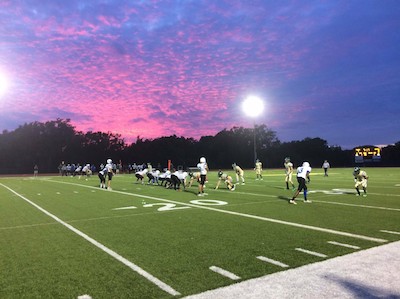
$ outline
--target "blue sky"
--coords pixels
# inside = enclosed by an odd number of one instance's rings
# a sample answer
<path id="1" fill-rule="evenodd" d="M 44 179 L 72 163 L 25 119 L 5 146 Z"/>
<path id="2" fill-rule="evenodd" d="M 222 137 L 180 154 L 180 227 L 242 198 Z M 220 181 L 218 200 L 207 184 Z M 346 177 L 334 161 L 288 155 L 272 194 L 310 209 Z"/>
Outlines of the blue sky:
<path id="1" fill-rule="evenodd" d="M 54 1 L 46 0 L 14 1 L 4 0 L 0 2 L 0 130 L 12 130 L 27 122 L 69 118 L 77 130 L 120 133 L 129 143 L 138 137 L 153 138 L 172 135 L 197 138 L 237 126 L 252 127 L 254 123 L 266 125 L 275 132 L 281 141 L 301 140 L 307 137 L 319 137 L 327 140 L 329 145 L 338 145 L 347 148 L 369 144 L 388 144 L 400 141 L 400 27 L 400 2 L 395 0 L 323 1 L 223 1 L 217 0 L 145 1 Z M 241 109 L 241 102 L 250 95 L 256 95 L 265 102 L 264 113 L 255 119 L 247 117 Z"/>

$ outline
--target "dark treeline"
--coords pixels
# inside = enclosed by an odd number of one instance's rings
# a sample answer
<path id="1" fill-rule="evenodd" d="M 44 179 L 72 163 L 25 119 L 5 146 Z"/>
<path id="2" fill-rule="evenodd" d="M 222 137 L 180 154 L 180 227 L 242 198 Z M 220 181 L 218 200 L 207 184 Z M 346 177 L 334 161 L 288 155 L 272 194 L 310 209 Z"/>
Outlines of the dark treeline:
<path id="1" fill-rule="evenodd" d="M 172 136 L 149 139 L 137 138 L 136 142 L 128 145 L 119 134 L 96 132 L 79 132 L 70 124 L 70 120 L 58 119 L 44 123 L 36 122 L 25 124 L 10 132 L 4 130 L 0 136 L 0 174 L 11 174 L 32 173 L 34 165 L 38 165 L 40 173 L 53 173 L 58 171 L 58 166 L 62 160 L 68 163 L 91 163 L 97 167 L 109 157 L 115 162 L 121 161 L 122 165 L 133 163 L 140 164 L 150 162 L 155 166 L 166 167 L 169 159 L 176 166 L 190 167 L 197 164 L 199 157 L 206 156 L 211 169 L 230 168 L 233 161 L 244 168 L 252 168 L 254 164 L 254 137 L 256 136 L 257 157 L 262 161 L 264 168 L 282 168 L 284 158 L 289 156 L 296 167 L 305 160 L 309 161 L 313 167 L 320 168 L 325 158 L 329 161 L 332 167 L 349 167 L 354 165 L 354 150 L 343 150 L 337 146 L 329 146 L 325 140 L 318 138 L 307 138 L 300 141 L 280 142 L 274 131 L 262 125 L 251 128 L 235 127 L 229 130 L 225 129 L 213 136 L 205 136 L 197 139 Z M 400 142 L 382 149 L 382 160 L 378 166 L 400 166 Z"/>

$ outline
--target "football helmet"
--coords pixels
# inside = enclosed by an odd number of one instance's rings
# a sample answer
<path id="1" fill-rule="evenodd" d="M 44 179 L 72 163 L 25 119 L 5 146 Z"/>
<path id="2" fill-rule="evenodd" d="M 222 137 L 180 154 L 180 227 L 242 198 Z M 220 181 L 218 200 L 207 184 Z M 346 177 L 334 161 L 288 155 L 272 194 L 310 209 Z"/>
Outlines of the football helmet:
<path id="1" fill-rule="evenodd" d="M 112 160 L 111 159 L 107 159 L 107 164 L 111 164 L 112 162 Z"/>
<path id="2" fill-rule="evenodd" d="M 301 166 L 306 167 L 310 167 L 310 166 L 309 162 L 303 162 L 303 165 Z"/>
<path id="3" fill-rule="evenodd" d="M 205 157 L 201 157 L 200 159 L 200 163 L 206 163 L 206 158 Z"/>

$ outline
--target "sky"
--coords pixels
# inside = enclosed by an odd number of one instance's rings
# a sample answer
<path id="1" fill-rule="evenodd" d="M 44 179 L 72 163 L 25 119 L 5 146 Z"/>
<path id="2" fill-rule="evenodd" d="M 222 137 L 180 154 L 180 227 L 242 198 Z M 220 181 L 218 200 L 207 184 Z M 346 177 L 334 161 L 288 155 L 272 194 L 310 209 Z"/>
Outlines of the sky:
<path id="1" fill-rule="evenodd" d="M 215 135 L 221 130 L 265 124 L 283 142 L 319 137 L 327 141 L 328 145 L 349 149 L 361 145 L 386 145 L 400 141 L 400 1 L 396 0 L 245 0 L 105 0 L 99 1 L 67 0 L 1 0 L 0 5 L 0 132 L 14 130 L 25 123 L 69 119 L 77 131 L 98 131 L 119 134 L 130 144 L 138 137 L 148 139 L 174 135 L 198 139 L 202 136 Z M 259 97 L 264 105 L 261 115 L 251 117 L 244 113 L 241 103 L 249 97 Z"/>

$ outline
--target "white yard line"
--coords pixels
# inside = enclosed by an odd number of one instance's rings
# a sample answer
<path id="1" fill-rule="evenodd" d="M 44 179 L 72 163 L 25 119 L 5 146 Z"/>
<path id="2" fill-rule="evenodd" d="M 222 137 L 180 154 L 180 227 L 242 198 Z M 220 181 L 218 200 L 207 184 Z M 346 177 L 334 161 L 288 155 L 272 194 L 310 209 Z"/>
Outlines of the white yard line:
<path id="1" fill-rule="evenodd" d="M 139 194 L 120 191 L 113 190 L 99 189 L 106 192 L 112 192 L 120 194 L 159 201 L 166 202 L 198 208 L 237 216 L 259 220 L 291 226 L 306 229 L 327 233 L 365 240 L 380 243 L 384 243 L 388 241 L 384 239 L 371 237 L 363 235 L 356 234 L 324 228 L 296 223 L 265 217 L 225 210 L 204 206 L 187 203 L 171 200 L 149 196 Z M 80 186 L 85 188 L 94 189 L 98 189 L 97 187 L 90 186 L 73 183 L 57 181 L 53 181 L 49 180 L 48 182 L 64 184 Z"/>
<path id="2" fill-rule="evenodd" d="M 109 248 L 67 223 L 38 205 L 22 195 L 18 193 L 4 184 L 0 183 L 0 185 L 19 197 L 39 210 L 56 221 L 95 246 L 111 256 L 125 265 L 145 278 L 154 284 L 158 287 L 171 295 L 177 296 L 181 294 L 175 290 L 170 286 L 160 280 L 140 267 L 133 263 L 128 260 Z"/>
<path id="3" fill-rule="evenodd" d="M 209 267 L 210 270 L 219 274 L 232 280 L 237 280 L 241 279 L 241 278 L 233 273 L 216 266 L 213 266 Z"/>
<path id="4" fill-rule="evenodd" d="M 312 255 L 323 258 L 329 257 L 327 255 L 313 251 L 308 250 L 301 248 L 295 248 L 295 250 L 301 252 Z"/>
<path id="5" fill-rule="evenodd" d="M 313 202 L 316 202 L 326 204 L 340 205 L 347 206 L 357 207 L 373 209 L 385 210 L 392 211 L 400 211 L 400 209 L 396 208 L 391 208 L 375 206 L 365 205 L 355 204 L 336 202 L 326 201 L 314 200 L 313 198 Z"/>
<path id="6" fill-rule="evenodd" d="M 283 268 L 286 268 L 290 266 L 288 265 L 283 263 L 266 257 L 262 256 L 258 256 L 257 259 L 258 259 L 265 262 L 279 266 Z"/>
<path id="7" fill-rule="evenodd" d="M 400 232 L 395 231 L 381 230 L 379 231 L 382 232 L 392 234 L 400 235 Z"/>
<path id="8" fill-rule="evenodd" d="M 334 241 L 328 241 L 327 243 L 334 245 L 340 246 L 348 248 L 356 249 L 360 249 L 360 247 L 358 246 L 342 243 L 341 243 Z"/>

